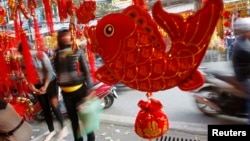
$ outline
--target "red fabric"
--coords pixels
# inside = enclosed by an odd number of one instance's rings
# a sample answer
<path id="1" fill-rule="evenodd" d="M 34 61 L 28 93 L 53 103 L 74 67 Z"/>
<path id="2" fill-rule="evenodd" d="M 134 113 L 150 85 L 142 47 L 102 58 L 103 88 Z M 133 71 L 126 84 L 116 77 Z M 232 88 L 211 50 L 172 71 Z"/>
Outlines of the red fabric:
<path id="1" fill-rule="evenodd" d="M 67 2 L 66 1 L 68 0 L 57 0 L 58 9 L 59 13 L 60 20 L 61 22 L 67 19 L 68 18 L 67 7 Z"/>
<path id="2" fill-rule="evenodd" d="M 44 43 L 42 37 L 40 33 L 40 28 L 39 30 L 38 22 L 36 17 L 34 17 L 34 23 L 35 37 L 36 48 L 38 51 L 37 57 L 40 59 L 44 57 L 43 56 L 42 51 L 45 51 L 45 48 Z"/>
<path id="3" fill-rule="evenodd" d="M 167 12 L 162 6 L 161 1 L 157 1 L 152 8 L 152 18 L 150 14 L 139 6 L 133 5 L 124 9 L 122 13 L 111 13 L 101 18 L 96 25 L 89 28 L 88 34 L 91 39 L 91 50 L 100 55 L 104 63 L 104 65 L 97 70 L 95 74 L 96 78 L 100 81 L 110 85 L 113 85 L 119 82 L 133 89 L 148 92 L 152 92 L 169 89 L 177 86 L 182 90 L 188 91 L 196 89 L 204 84 L 204 78 L 198 70 L 198 68 L 205 55 L 213 33 L 221 16 L 223 9 L 223 0 L 209 0 L 204 5 L 204 6 L 195 13 L 186 18 L 182 17 L 180 14 Z M 167 49 L 167 45 L 162 35 L 159 31 L 159 27 L 168 34 L 171 41 L 168 51 Z"/>
<path id="4" fill-rule="evenodd" d="M 28 39 L 27 39 L 25 31 L 22 31 L 21 36 L 22 49 L 22 53 L 24 60 L 25 67 L 26 71 L 26 76 L 29 83 L 36 84 L 38 81 L 38 75 L 32 61 L 32 57 L 30 51 L 30 49 L 28 43 Z"/>
<path id="5" fill-rule="evenodd" d="M 143 138 L 149 139 L 153 139 L 159 137 L 163 135 L 168 131 L 169 127 L 168 119 L 167 117 L 162 110 L 162 105 L 160 101 L 154 99 L 150 99 L 150 101 L 142 101 L 144 100 L 139 101 L 138 105 L 141 109 L 138 113 L 137 117 L 136 118 L 135 124 L 134 126 L 136 134 Z"/>
<path id="6" fill-rule="evenodd" d="M 34 113 L 33 105 L 32 105 L 30 100 L 28 98 L 24 97 L 15 97 L 11 99 L 6 98 L 8 99 L 7 102 L 13 106 L 13 107 L 20 116 L 24 118 L 24 120 L 29 119 L 33 119 L 33 111 Z"/>
<path id="7" fill-rule="evenodd" d="M 148 9 L 148 7 L 146 1 L 147 0 L 133 0 L 133 4 L 137 6 L 141 7 L 146 10 Z"/>
<path id="8" fill-rule="evenodd" d="M 231 22 L 227 21 L 225 22 L 224 23 L 225 28 L 226 27 L 230 27 L 231 26 Z"/>
<path id="9" fill-rule="evenodd" d="M 5 51 L 9 50 L 9 49 L 14 46 L 9 46 L 13 44 L 14 40 L 14 38 L 10 37 L 11 34 L 6 31 L 5 33 L 0 34 L 0 65 L 2 68 L 0 70 L 0 92 L 6 91 L 11 85 L 11 81 L 9 77 L 9 73 L 11 72 L 11 67 L 10 62 L 11 58 L 7 58 L 6 59 L 7 55 Z M 12 56 L 7 56 L 10 57 Z M 7 59 L 9 60 L 6 60 Z"/>
<path id="10" fill-rule="evenodd" d="M 95 18 L 96 2 L 92 0 L 87 1 L 81 2 L 80 6 L 78 6 L 80 7 L 76 9 L 77 23 L 80 24 L 87 24 L 87 23 Z"/>
<path id="11" fill-rule="evenodd" d="M 19 17 L 18 15 L 16 19 L 14 19 L 14 27 L 15 31 L 16 41 L 20 41 L 20 27 L 19 23 L 18 19 L 19 21 Z"/>
<path id="12" fill-rule="evenodd" d="M 98 82 L 94 75 L 96 70 L 95 59 L 95 54 L 94 53 L 90 51 L 90 46 L 89 48 L 90 44 L 87 43 L 86 51 L 88 56 L 88 58 L 90 69 L 90 74 L 92 78 L 92 81 L 93 79 L 94 83 L 97 83 Z"/>
<path id="13" fill-rule="evenodd" d="M 223 18 L 227 18 L 225 19 L 230 18 L 231 14 L 231 12 L 229 11 L 224 11 L 222 15 L 223 15 Z"/>
<path id="14" fill-rule="evenodd" d="M 54 28 L 53 19 L 53 15 L 51 5 L 51 1 L 49 0 L 43 0 L 44 10 L 46 20 L 47 26 L 49 30 L 50 35 L 51 34 L 54 33 Z"/>

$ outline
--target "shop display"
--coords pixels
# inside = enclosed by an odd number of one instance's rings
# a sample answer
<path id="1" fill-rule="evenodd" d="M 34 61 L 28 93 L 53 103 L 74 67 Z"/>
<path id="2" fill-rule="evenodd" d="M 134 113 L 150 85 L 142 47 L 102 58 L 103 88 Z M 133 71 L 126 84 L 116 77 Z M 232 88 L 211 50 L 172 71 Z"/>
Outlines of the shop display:
<path id="1" fill-rule="evenodd" d="M 90 21 L 95 19 L 96 2 L 91 0 L 82 2 L 75 4 L 73 0 L 60 0 L 54 1 L 43 0 L 42 3 L 44 8 L 46 23 L 50 36 L 46 38 L 50 45 L 56 46 L 56 37 L 53 20 L 53 14 L 52 5 L 56 5 L 60 22 L 68 20 L 71 33 L 71 40 L 73 41 L 72 50 L 76 50 L 80 47 L 78 43 L 79 39 L 86 39 L 87 43 L 85 47 L 89 62 L 91 75 L 96 79 L 109 85 L 113 85 L 119 82 L 133 89 L 146 92 L 147 101 L 140 100 L 138 104 L 140 110 L 137 115 L 134 128 L 137 135 L 143 138 L 151 140 L 161 136 L 167 132 L 169 128 L 168 117 L 163 111 L 161 102 L 153 98 L 154 92 L 165 90 L 178 86 L 181 90 L 186 91 L 194 90 L 204 84 L 204 78 L 197 69 L 201 62 L 208 48 L 210 41 L 218 22 L 222 15 L 224 5 L 223 0 L 210 0 L 204 1 L 203 7 L 198 11 L 183 15 L 183 13 L 171 13 L 163 9 L 161 1 L 156 1 L 152 8 L 152 15 L 148 10 L 145 0 L 134 0 L 132 4 L 121 11 L 108 14 L 99 18 L 96 25 L 87 25 Z M 29 92 L 28 83 L 36 83 L 36 71 L 31 63 L 28 41 L 26 31 L 22 28 L 23 22 L 21 16 L 32 20 L 34 27 L 34 34 L 35 39 L 34 43 L 37 50 L 45 50 L 48 43 L 44 41 L 39 28 L 35 9 L 37 6 L 36 0 L 27 0 L 27 4 L 22 0 L 8 0 L 8 6 L 10 9 L 10 18 L 14 23 L 14 30 L 11 35 L 4 29 L 0 32 L 2 36 L 0 38 L 1 45 L 0 64 L 7 67 L 0 72 L 1 86 L 1 94 L 11 103 L 12 98 L 14 98 L 12 104 L 21 103 L 15 108 L 24 117 L 32 116 L 32 107 L 27 96 Z M 16 50 L 17 44 L 21 42 L 23 47 L 24 61 L 26 69 L 26 76 L 22 71 Z M 95 70 L 95 55 L 99 55 L 103 62 L 103 66 Z M 4 8 L 0 6 L 0 23 L 4 23 L 3 18 L 7 16 Z M 10 90 L 11 88 L 17 89 L 17 96 Z M 79 28 L 78 24 L 82 24 L 81 28 Z"/>
<path id="2" fill-rule="evenodd" d="M 126 8 L 120 13 L 111 13 L 101 18 L 95 26 L 90 27 L 87 34 L 90 40 L 90 46 L 92 51 L 100 55 L 104 63 L 95 73 L 97 79 L 105 83 L 112 85 L 120 82 L 133 89 L 145 92 L 148 99 L 145 103 L 145 107 L 141 107 L 143 102 L 139 102 L 142 111 L 148 109 L 143 113 L 148 112 L 148 117 L 157 117 L 149 119 L 141 116 L 141 112 L 138 113 L 135 127 L 136 133 L 143 138 L 152 139 L 160 136 L 168 130 L 167 118 L 161 121 L 156 118 L 161 117 L 163 113 L 158 109 L 161 114 L 151 111 L 151 106 L 155 106 L 155 100 L 152 100 L 153 92 L 169 89 L 178 86 L 181 90 L 188 91 L 193 90 L 204 84 L 204 78 L 197 69 L 201 62 L 208 47 L 212 35 L 221 16 L 223 9 L 223 0 L 210 0 L 205 2 L 203 7 L 191 16 L 184 18 L 179 14 L 173 13 L 169 13 L 163 9 L 160 1 L 157 1 L 152 8 L 152 16 L 145 10 L 144 6 L 132 5 Z M 171 48 L 166 52 L 167 46 L 161 34 L 158 29 L 160 27 L 169 35 L 171 42 Z M 154 127 L 156 130 L 150 130 Z M 155 134 L 152 132 L 158 132 Z"/>

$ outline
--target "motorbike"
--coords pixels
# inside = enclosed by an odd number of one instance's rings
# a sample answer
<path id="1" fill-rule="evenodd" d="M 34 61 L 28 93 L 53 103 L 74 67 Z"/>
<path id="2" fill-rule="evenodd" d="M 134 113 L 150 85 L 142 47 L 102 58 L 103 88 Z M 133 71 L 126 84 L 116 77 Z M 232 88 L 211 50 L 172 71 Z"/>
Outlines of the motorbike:
<path id="1" fill-rule="evenodd" d="M 104 83 L 100 82 L 97 82 L 90 90 L 90 91 L 95 90 L 96 92 L 96 96 L 101 99 L 102 103 L 103 109 L 106 109 L 112 106 L 114 102 L 115 99 L 118 98 L 117 92 L 116 91 L 116 87 L 114 86 L 110 86 Z M 40 104 L 38 100 L 36 95 L 34 94 L 28 94 L 28 95 L 30 99 L 33 104 L 34 110 L 34 119 L 37 120 L 44 120 L 44 114 Z M 66 108 L 64 104 L 62 95 L 59 92 L 58 98 L 59 102 L 59 106 L 61 111 L 64 116 L 67 116 L 67 112 Z M 60 88 L 59 91 L 60 92 Z"/>
<path id="2" fill-rule="evenodd" d="M 221 72 L 215 71 L 207 71 L 203 69 L 201 71 L 203 74 L 205 78 L 205 84 L 197 90 L 193 91 L 192 92 L 195 99 L 196 104 L 199 110 L 205 114 L 210 116 L 221 115 L 235 116 L 236 117 L 247 118 L 248 115 L 247 110 L 247 98 L 249 98 L 245 92 L 244 92 L 242 87 L 239 81 L 237 81 L 234 75 L 235 74 L 226 74 Z"/>

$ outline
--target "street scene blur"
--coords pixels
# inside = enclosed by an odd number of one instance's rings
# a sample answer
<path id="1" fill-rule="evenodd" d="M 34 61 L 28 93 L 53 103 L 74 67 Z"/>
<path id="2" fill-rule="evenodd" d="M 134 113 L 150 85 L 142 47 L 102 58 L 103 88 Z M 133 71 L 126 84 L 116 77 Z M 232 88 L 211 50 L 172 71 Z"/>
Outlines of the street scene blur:
<path id="1" fill-rule="evenodd" d="M 147 141 L 208 141 L 208 125 L 248 125 L 250 121 L 250 107 L 248 82 L 250 75 L 244 74 L 250 70 L 243 69 L 241 56 L 244 60 L 244 64 L 250 64 L 247 58 L 248 52 L 242 55 L 236 55 L 235 50 L 244 45 L 249 45 L 250 19 L 250 0 L 91 0 L 87 1 L 75 0 L 0 0 L 0 66 L 0 99 L 11 105 L 20 116 L 17 121 L 4 121 L 4 116 L 0 114 L 0 141 L 5 140 L 15 141 L 20 133 L 16 131 L 23 126 L 23 121 L 27 122 L 32 130 L 29 141 Z M 7 124 L 1 123 L 19 123 L 15 128 L 9 129 Z M 0 112 L 6 108 L 0 102 Z M 238 43 L 239 38 L 248 42 Z M 243 75 L 245 79 L 241 79 L 239 73 Z M 238 22 L 241 18 L 246 19 Z M 33 49 L 37 53 L 32 53 Z M 59 115 L 56 110 L 61 112 Z"/>

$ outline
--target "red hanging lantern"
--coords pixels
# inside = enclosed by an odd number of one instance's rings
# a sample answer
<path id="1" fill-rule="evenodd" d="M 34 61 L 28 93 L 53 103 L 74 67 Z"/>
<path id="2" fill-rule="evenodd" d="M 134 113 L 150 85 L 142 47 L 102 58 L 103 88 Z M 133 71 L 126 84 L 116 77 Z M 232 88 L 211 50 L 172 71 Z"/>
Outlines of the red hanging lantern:
<path id="1" fill-rule="evenodd" d="M 228 21 L 224 22 L 224 24 L 225 27 L 230 27 L 231 25 L 232 24 Z"/>
<path id="2" fill-rule="evenodd" d="M 230 17 L 231 13 L 230 11 L 224 11 L 222 15 L 224 19 L 225 17 L 226 19 Z"/>
<path id="3" fill-rule="evenodd" d="M 162 110 L 162 106 L 163 107 L 160 101 L 151 98 L 149 101 L 142 101 L 144 100 L 139 101 L 138 105 L 141 109 L 138 113 L 134 126 L 136 134 L 143 138 L 149 139 L 153 139 L 159 137 L 163 135 L 168 131 L 169 127 L 168 119 L 167 117 Z"/>

